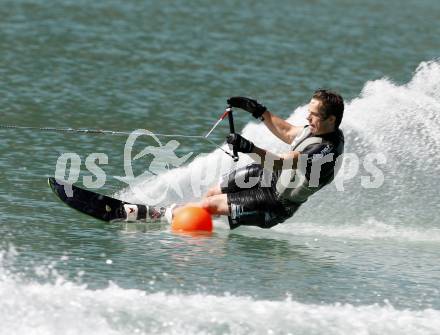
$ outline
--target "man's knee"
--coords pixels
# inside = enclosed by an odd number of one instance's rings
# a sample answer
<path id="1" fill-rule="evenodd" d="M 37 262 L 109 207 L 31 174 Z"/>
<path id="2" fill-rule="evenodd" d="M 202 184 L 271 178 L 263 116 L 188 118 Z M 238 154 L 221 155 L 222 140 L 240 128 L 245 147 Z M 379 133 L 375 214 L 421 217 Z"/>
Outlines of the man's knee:
<path id="1" fill-rule="evenodd" d="M 210 188 L 207 192 L 204 197 L 206 198 L 212 196 L 217 195 L 222 193 L 221 190 L 220 186 L 214 186 Z"/>
<path id="2" fill-rule="evenodd" d="M 212 213 L 212 214 L 216 214 L 225 215 L 229 214 L 229 208 L 227 202 L 227 198 L 226 194 L 217 194 L 219 195 L 215 195 L 204 198 L 201 203 L 202 207 L 206 209 Z"/>

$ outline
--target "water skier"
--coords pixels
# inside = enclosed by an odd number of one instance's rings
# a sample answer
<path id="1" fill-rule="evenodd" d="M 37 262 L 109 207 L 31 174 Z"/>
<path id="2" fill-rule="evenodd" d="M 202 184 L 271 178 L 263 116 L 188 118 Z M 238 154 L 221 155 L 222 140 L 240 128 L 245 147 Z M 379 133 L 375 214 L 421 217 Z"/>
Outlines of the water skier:
<path id="1" fill-rule="evenodd" d="M 284 221 L 293 215 L 302 204 L 313 194 L 332 181 L 337 170 L 335 166 L 337 159 L 344 151 L 344 136 L 339 127 L 343 117 L 344 105 L 343 99 L 339 94 L 326 90 L 316 90 L 313 95 L 308 106 L 308 125 L 303 127 L 295 126 L 275 115 L 264 106 L 253 99 L 244 97 L 232 97 L 227 100 L 229 105 L 249 112 L 254 117 L 262 120 L 269 130 L 278 138 L 291 146 L 291 150 L 282 154 L 276 154 L 259 147 L 239 134 L 230 134 L 226 140 L 238 152 L 249 154 L 257 163 L 248 165 L 223 176 L 220 184 L 210 189 L 200 202 L 173 208 L 170 213 L 177 214 L 179 210 L 188 206 L 196 206 L 204 208 L 214 215 L 227 215 L 231 230 L 243 224 L 266 228 L 270 228 Z"/>

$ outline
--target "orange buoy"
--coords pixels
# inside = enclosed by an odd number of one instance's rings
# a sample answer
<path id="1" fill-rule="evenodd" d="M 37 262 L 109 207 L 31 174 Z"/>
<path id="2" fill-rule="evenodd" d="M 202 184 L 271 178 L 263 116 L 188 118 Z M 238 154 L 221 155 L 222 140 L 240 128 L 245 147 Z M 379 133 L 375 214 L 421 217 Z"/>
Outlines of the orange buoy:
<path id="1" fill-rule="evenodd" d="M 211 232 L 213 228 L 212 217 L 208 210 L 198 207 L 185 207 L 180 209 L 179 209 L 173 218 L 171 227 L 173 231 L 187 232 L 198 231 L 204 231 Z"/>

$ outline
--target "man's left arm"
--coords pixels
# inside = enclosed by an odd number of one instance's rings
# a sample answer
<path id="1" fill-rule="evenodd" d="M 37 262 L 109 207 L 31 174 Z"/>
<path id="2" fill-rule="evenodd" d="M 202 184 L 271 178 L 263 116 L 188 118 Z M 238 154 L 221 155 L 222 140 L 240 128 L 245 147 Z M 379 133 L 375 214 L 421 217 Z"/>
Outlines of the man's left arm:
<path id="1" fill-rule="evenodd" d="M 276 154 L 256 146 L 250 141 L 238 134 L 230 134 L 227 138 L 227 143 L 231 144 L 236 151 L 249 154 L 254 154 L 258 155 L 261 159 L 261 165 L 267 168 L 271 168 L 271 166 L 274 170 L 289 169 L 296 169 L 299 157 L 301 152 L 295 151 L 290 151 L 286 153 L 282 154 Z"/>
<path id="2" fill-rule="evenodd" d="M 296 169 L 300 155 L 300 152 L 296 151 L 290 151 L 286 153 L 282 154 L 276 154 L 264 149 L 255 146 L 252 153 L 257 154 L 261 159 L 261 164 L 265 167 L 269 167 L 267 168 L 273 167 L 274 170 L 289 169 Z"/>

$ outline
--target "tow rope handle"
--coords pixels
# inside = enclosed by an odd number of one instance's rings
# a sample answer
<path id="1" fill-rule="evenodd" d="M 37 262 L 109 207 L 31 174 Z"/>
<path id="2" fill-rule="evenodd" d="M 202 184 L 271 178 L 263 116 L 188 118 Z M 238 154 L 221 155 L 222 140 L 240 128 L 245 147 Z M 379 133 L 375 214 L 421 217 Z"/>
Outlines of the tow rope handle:
<path id="1" fill-rule="evenodd" d="M 212 127 L 209 131 L 204 137 L 207 141 L 213 144 L 223 151 L 225 153 L 231 157 L 232 157 L 233 161 L 236 162 L 240 159 L 239 158 L 237 151 L 233 148 L 233 152 L 232 154 L 208 139 L 209 136 L 220 123 L 223 120 L 228 116 L 230 132 L 231 134 L 235 134 L 235 130 L 232 111 L 232 108 L 229 104 L 221 116 Z"/>
<path id="2" fill-rule="evenodd" d="M 228 117 L 230 132 L 231 134 L 235 134 L 235 129 L 234 125 L 232 108 L 229 104 L 225 111 L 225 113 L 227 113 Z M 238 153 L 236 149 L 234 147 L 233 149 L 233 153 L 232 157 L 234 162 L 237 162 L 239 159 Z"/>

